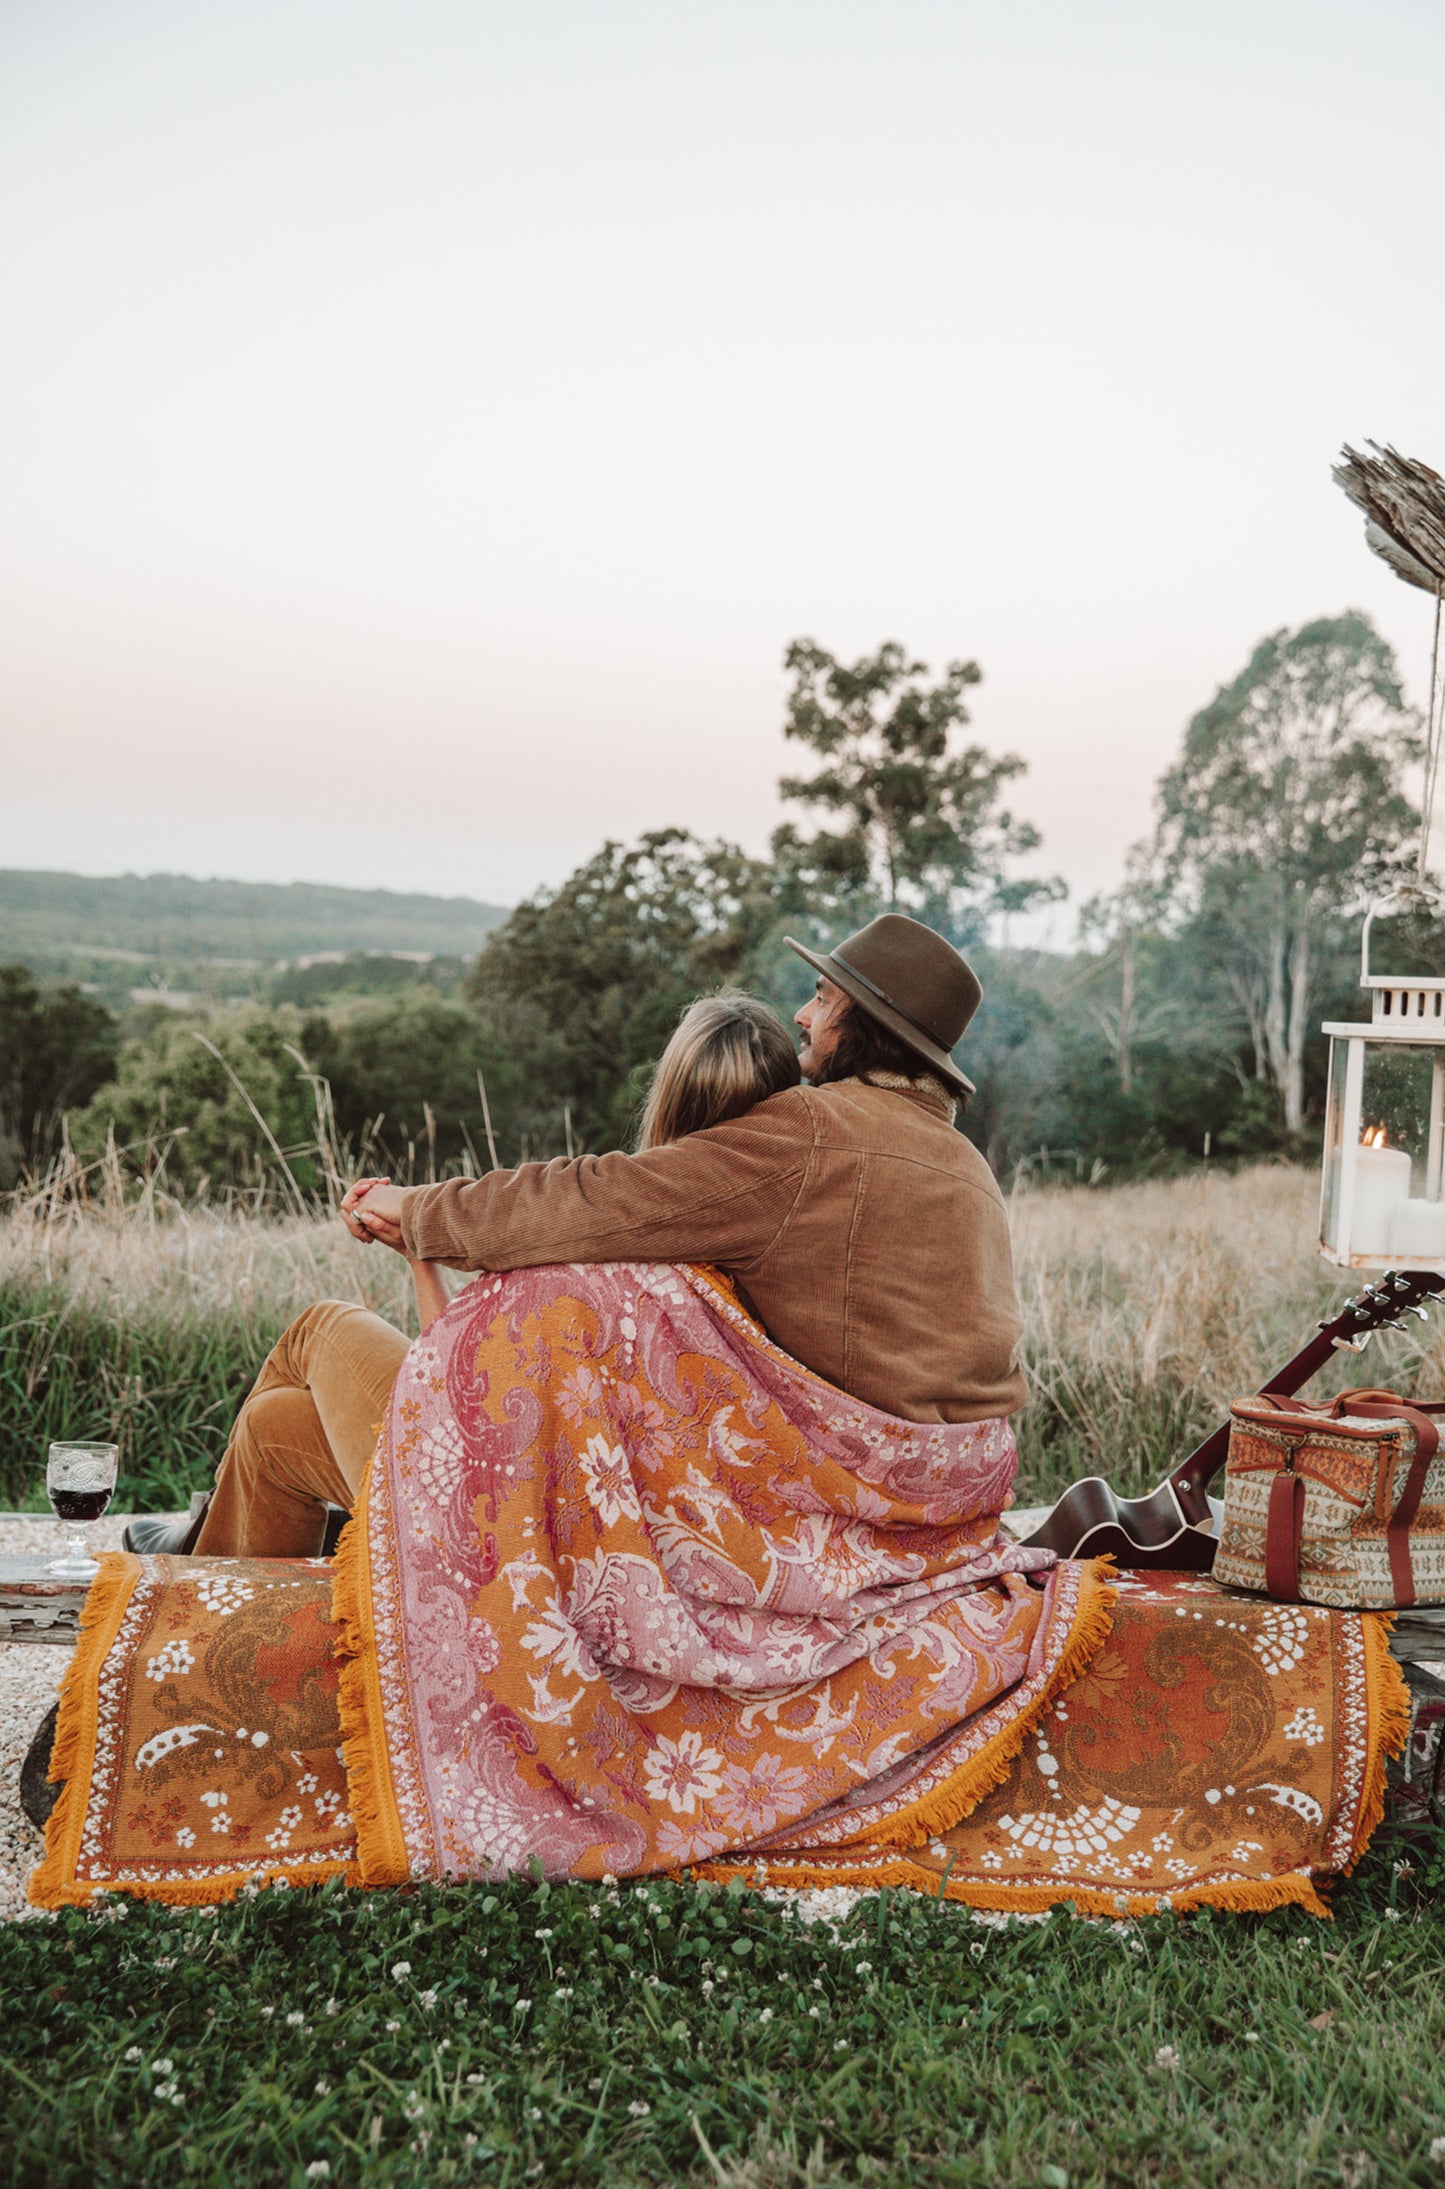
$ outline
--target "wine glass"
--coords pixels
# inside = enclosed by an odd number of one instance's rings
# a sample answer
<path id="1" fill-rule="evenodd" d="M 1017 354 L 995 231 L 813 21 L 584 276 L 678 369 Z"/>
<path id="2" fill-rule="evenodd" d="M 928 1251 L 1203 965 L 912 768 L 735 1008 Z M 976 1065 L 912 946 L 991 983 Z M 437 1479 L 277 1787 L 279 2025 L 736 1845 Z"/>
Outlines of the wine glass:
<path id="1" fill-rule="evenodd" d="M 51 1506 L 59 1519 L 82 1524 L 92 1522 L 104 1514 L 116 1486 L 118 1449 L 115 1444 L 58 1442 L 50 1444 L 45 1482 Z M 90 1553 L 82 1525 L 77 1525 L 66 1545 L 63 1557 L 48 1564 L 47 1572 L 61 1578 L 92 1580 L 100 1570 Z"/>

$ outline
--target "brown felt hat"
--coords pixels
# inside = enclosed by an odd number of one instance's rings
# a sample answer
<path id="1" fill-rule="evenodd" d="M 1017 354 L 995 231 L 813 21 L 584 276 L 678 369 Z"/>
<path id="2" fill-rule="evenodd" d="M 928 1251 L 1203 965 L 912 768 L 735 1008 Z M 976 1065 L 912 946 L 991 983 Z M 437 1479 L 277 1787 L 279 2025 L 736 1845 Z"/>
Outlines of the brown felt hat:
<path id="1" fill-rule="evenodd" d="M 965 959 L 943 936 L 906 916 L 891 913 L 880 916 L 838 945 L 830 955 L 820 955 L 789 937 L 784 940 L 803 959 L 846 992 L 851 1000 L 913 1051 L 950 1084 L 970 1094 L 975 1088 L 949 1054 L 967 1028 L 982 998 L 982 985 Z"/>

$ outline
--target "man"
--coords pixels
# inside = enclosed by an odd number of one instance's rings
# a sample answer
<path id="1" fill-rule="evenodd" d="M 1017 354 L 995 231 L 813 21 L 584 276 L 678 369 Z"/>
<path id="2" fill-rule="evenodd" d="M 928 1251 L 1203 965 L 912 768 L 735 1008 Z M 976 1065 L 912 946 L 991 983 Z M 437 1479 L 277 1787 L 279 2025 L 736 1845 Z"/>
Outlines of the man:
<path id="1" fill-rule="evenodd" d="M 1020 1330 L 1003 1199 L 982 1156 L 953 1126 L 957 1099 L 973 1088 L 951 1056 L 983 993 L 971 968 L 943 937 L 902 915 L 885 914 L 823 956 L 787 940 L 819 975 L 815 996 L 797 1012 L 805 1086 L 772 1096 L 741 1117 L 637 1155 L 586 1156 L 411 1189 L 361 1182 L 345 1197 L 342 1216 L 356 1239 L 379 1240 L 416 1260 L 495 1272 L 551 1264 L 621 1261 L 708 1262 L 726 1272 L 776 1343 L 830 1383 L 885 1412 L 914 1421 L 963 1422 L 1006 1416 L 1024 1403 L 1024 1383 L 1012 1357 Z M 327 1304 L 292 1326 L 242 1410 L 196 1550 L 210 1555 L 303 1555 L 319 1547 L 323 1501 L 347 1503 L 358 1484 L 406 1341 L 366 1312 Z M 177 1523 L 132 1523 L 135 1549 L 181 1548 Z M 267 1406 L 279 1417 L 272 1435 L 248 1416 Z"/>

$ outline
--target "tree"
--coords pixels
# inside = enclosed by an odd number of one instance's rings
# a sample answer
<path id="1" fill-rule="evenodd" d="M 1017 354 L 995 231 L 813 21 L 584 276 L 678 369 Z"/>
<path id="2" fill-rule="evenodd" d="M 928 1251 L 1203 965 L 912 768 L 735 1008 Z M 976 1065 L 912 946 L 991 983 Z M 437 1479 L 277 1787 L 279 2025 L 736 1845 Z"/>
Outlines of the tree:
<path id="1" fill-rule="evenodd" d="M 83 1157 L 98 1158 L 111 1132 L 121 1146 L 153 1153 L 173 1189 L 196 1190 L 213 1183 L 244 1188 L 309 1192 L 321 1182 L 315 1094 L 300 1047 L 303 1029 L 295 1011 L 251 1008 L 224 1013 L 197 1024 L 177 1016 L 160 1022 L 146 1035 L 122 1046 L 116 1078 L 71 1120 L 74 1143 Z"/>
<path id="2" fill-rule="evenodd" d="M 849 666 L 807 639 L 788 647 L 784 662 L 793 679 L 784 734 L 811 749 L 824 763 L 813 775 L 784 777 L 778 786 L 784 799 L 841 816 L 843 825 L 804 836 L 787 823 L 774 834 L 773 851 L 794 899 L 816 911 L 828 904 L 905 910 L 964 939 L 977 933 L 982 913 L 1062 894 L 1060 883 L 1005 882 L 1006 862 L 1039 846 L 1038 833 L 1000 804 L 1003 786 L 1024 771 L 1025 763 L 1015 755 L 993 756 L 977 743 L 958 747 L 954 734 L 970 721 L 963 694 L 982 679 L 977 662 L 952 661 L 937 682 L 894 641 Z"/>
<path id="3" fill-rule="evenodd" d="M 520 1004 L 478 1012 L 421 985 L 384 1000 L 348 1002 L 306 1019 L 300 1044 L 314 1070 L 329 1085 L 336 1132 L 362 1164 L 388 1169 L 396 1178 L 420 1178 L 469 1161 L 484 1169 L 488 1165 L 487 1116 L 503 1162 L 523 1159 L 526 1152 L 553 1153 L 565 1137 L 553 1103 L 537 1087 L 555 1069 L 560 1045 L 535 1010 Z"/>
<path id="4" fill-rule="evenodd" d="M 1404 702 L 1392 650 L 1361 612 L 1350 611 L 1261 639 L 1245 668 L 1187 726 L 1180 760 L 1161 778 L 1159 846 L 1178 906 L 1208 934 L 1254 1043 L 1258 1072 L 1280 1091 L 1287 1131 L 1298 1132 L 1305 1117 L 1305 1052 L 1333 927 L 1377 890 L 1419 819 L 1403 788 L 1404 772 L 1422 753 L 1419 718 Z"/>
<path id="5" fill-rule="evenodd" d="M 105 1006 L 70 984 L 44 994 L 24 965 L 0 965 L 0 1187 L 12 1187 L 26 1168 L 38 1169 L 57 1148 L 65 1110 L 85 1103 L 113 1074 L 118 1038 L 117 1022 Z"/>
<path id="6" fill-rule="evenodd" d="M 575 1136 L 595 1148 L 621 1145 L 628 1138 L 646 1070 L 661 1052 L 684 1006 L 698 994 L 747 977 L 751 957 L 777 919 L 772 877 L 767 867 L 725 842 L 704 843 L 679 828 L 647 833 L 632 847 L 610 842 L 556 890 L 525 901 L 487 941 L 469 983 L 469 1000 L 480 1012 L 527 1005 L 554 1039 L 538 1078 L 558 1113 L 568 1103 Z"/>

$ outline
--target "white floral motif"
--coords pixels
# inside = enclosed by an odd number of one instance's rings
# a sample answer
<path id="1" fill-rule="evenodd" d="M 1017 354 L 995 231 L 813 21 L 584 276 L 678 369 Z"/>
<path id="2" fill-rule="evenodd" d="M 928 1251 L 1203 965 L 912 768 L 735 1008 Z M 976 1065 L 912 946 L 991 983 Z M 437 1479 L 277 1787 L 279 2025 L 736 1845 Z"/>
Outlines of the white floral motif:
<path id="1" fill-rule="evenodd" d="M 643 1760 L 643 1774 L 650 1797 L 665 1801 L 674 1812 L 692 1815 L 699 1799 L 710 1802 L 722 1787 L 723 1756 L 704 1745 L 699 1732 L 689 1729 L 675 1742 L 663 1735 Z"/>
<path id="2" fill-rule="evenodd" d="M 195 1658 L 188 1641 L 182 1637 L 167 1642 L 149 1659 L 146 1669 L 146 1679 L 157 1682 L 189 1672 L 195 1664 Z"/>
<path id="3" fill-rule="evenodd" d="M 1301 1740 L 1305 1745 L 1312 1748 L 1321 1744 L 1326 1739 L 1326 1732 L 1313 1708 L 1308 1705 L 1300 1705 L 1283 1729 L 1285 1739 Z"/>
<path id="4" fill-rule="evenodd" d="M 439 1504 L 448 1501 L 466 1462 L 465 1443 L 459 1426 L 453 1419 L 444 1419 L 427 1430 L 418 1441 L 414 1454 L 417 1474 L 429 1495 Z"/>
<path id="5" fill-rule="evenodd" d="M 1053 1813 L 1025 1813 L 1018 1816 L 1006 1815 L 999 1820 L 1001 1830 L 1022 1846 L 1074 1856 L 1095 1856 L 1127 1837 L 1139 1821 L 1141 1811 L 1108 1796 L 1096 1809 L 1080 1804 L 1066 1816 Z"/>
<path id="6" fill-rule="evenodd" d="M 589 1501 L 606 1527 L 616 1526 L 622 1519 L 635 1520 L 640 1519 L 640 1508 L 627 1454 L 622 1446 L 610 1444 L 606 1436 L 600 1433 L 592 1435 L 579 1457 L 579 1462 Z"/>
<path id="7" fill-rule="evenodd" d="M 232 1614 L 254 1598 L 255 1590 L 250 1581 L 225 1573 L 201 1575 L 195 1584 L 198 1600 L 207 1612 L 224 1617 Z"/>
<path id="8" fill-rule="evenodd" d="M 1309 1636 L 1309 1618 L 1304 1612 L 1289 1606 L 1270 1606 L 1264 1613 L 1259 1631 L 1254 1636 L 1252 1648 L 1267 1674 L 1272 1678 L 1293 1669 L 1304 1656 Z"/>

